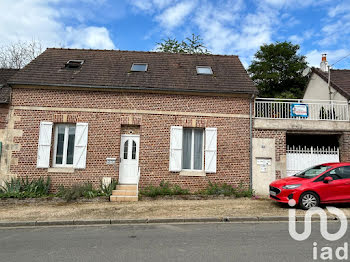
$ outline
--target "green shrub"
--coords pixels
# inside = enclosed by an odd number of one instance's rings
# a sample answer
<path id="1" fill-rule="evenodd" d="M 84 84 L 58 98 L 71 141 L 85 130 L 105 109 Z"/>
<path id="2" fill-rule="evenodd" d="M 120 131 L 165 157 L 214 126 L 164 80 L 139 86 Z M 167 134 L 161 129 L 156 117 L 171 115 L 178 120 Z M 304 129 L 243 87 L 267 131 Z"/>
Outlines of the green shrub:
<path id="1" fill-rule="evenodd" d="M 50 177 L 45 178 L 47 179 L 41 178 L 29 180 L 28 176 L 25 178 L 13 178 L 9 181 L 5 181 L 5 186 L 0 186 L 0 198 L 27 198 L 31 197 L 31 198 L 47 196 L 49 195 L 49 190 L 51 185 L 51 181 Z"/>
<path id="2" fill-rule="evenodd" d="M 144 188 L 140 191 L 140 194 L 144 196 L 155 197 L 161 195 L 185 195 L 189 194 L 189 191 L 186 189 L 181 188 L 179 185 L 172 185 L 168 182 L 161 181 L 159 186 L 148 186 Z"/>
<path id="3" fill-rule="evenodd" d="M 116 180 L 112 179 L 111 183 L 108 185 L 107 186 L 102 183 L 102 182 L 101 180 L 100 186 L 100 190 L 101 194 L 106 195 L 104 196 L 108 196 L 112 195 L 112 191 L 116 189 L 116 185 L 118 184 Z"/>
<path id="4" fill-rule="evenodd" d="M 98 196 L 101 195 L 99 190 L 95 190 L 90 182 L 87 182 L 81 185 L 77 184 L 72 186 L 73 187 L 65 187 L 62 185 L 59 186 L 58 192 L 55 196 L 61 197 L 67 201 L 68 202 L 72 200 L 75 200 L 82 197 L 89 198 L 93 198 Z"/>
<path id="5" fill-rule="evenodd" d="M 208 186 L 205 189 L 198 192 L 199 194 L 208 195 L 222 195 L 226 196 L 245 197 L 252 197 L 253 195 L 253 191 L 249 189 L 246 189 L 243 185 L 243 183 L 240 183 L 238 187 L 234 187 L 225 183 L 221 184 L 209 182 Z"/>

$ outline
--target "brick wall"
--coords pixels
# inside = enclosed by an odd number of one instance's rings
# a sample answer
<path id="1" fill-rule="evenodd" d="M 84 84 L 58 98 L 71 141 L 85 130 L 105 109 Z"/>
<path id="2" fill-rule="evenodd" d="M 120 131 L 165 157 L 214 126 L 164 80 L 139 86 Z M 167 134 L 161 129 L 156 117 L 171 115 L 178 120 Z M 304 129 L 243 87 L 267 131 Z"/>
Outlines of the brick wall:
<path id="1" fill-rule="evenodd" d="M 18 165 L 11 165 L 11 172 L 20 176 L 38 177 L 50 175 L 55 189 L 60 184 L 68 186 L 88 180 L 98 186 L 103 176 L 111 176 L 118 179 L 118 168 L 106 164 L 106 157 L 115 157 L 119 159 L 121 127 L 125 130 L 125 125 L 140 126 L 140 152 L 139 163 L 141 170 L 140 186 L 157 185 L 163 180 L 178 184 L 193 191 L 205 187 L 208 181 L 238 185 L 240 182 L 249 185 L 249 118 L 235 117 L 203 116 L 196 116 L 180 114 L 146 114 L 137 113 L 130 114 L 114 112 L 87 112 L 83 110 L 78 112 L 66 111 L 16 109 L 16 106 L 24 106 L 95 109 L 125 109 L 217 114 L 249 114 L 249 97 L 223 97 L 195 96 L 168 94 L 149 94 L 109 92 L 24 89 L 14 88 L 12 102 L 15 109 L 14 113 L 20 120 L 15 123 L 15 128 L 23 131 L 23 136 L 15 138 L 14 142 L 20 144 L 20 150 L 13 153 L 13 157 L 18 158 Z M 37 147 L 40 121 L 65 122 L 71 123 L 82 122 L 89 122 L 89 130 L 87 160 L 86 169 L 77 170 L 73 173 L 48 173 L 47 169 L 36 169 Z M 218 132 L 217 152 L 217 174 L 208 174 L 204 177 L 186 177 L 168 171 L 169 165 L 170 126 L 177 125 L 192 127 L 194 123 L 198 127 L 216 127 Z"/>
<path id="2" fill-rule="evenodd" d="M 343 162 L 350 162 L 350 132 L 343 132 L 343 133 L 340 138 L 339 141 L 340 157 L 340 161 Z"/>

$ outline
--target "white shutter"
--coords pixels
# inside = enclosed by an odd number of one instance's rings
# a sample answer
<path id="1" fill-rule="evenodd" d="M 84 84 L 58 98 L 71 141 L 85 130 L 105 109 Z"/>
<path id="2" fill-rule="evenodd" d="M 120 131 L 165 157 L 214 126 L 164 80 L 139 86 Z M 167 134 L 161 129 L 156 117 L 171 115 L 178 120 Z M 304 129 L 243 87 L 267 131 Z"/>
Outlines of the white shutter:
<path id="1" fill-rule="evenodd" d="M 216 173 L 217 150 L 217 128 L 206 128 L 205 131 L 205 172 L 208 173 Z"/>
<path id="2" fill-rule="evenodd" d="M 73 167 L 79 169 L 77 168 L 82 169 L 86 167 L 87 144 L 88 142 L 88 123 L 78 123 L 76 124 L 75 137 L 74 154 L 73 163 Z"/>
<path id="3" fill-rule="evenodd" d="M 183 131 L 183 127 L 181 126 L 171 126 L 170 137 L 170 152 L 169 167 L 169 171 L 176 172 L 177 172 L 181 171 L 182 167 L 182 149 Z"/>
<path id="4" fill-rule="evenodd" d="M 41 122 L 40 124 L 39 139 L 38 143 L 37 164 L 37 168 L 49 168 L 50 157 L 51 145 L 52 130 L 53 124 L 52 122 Z"/>

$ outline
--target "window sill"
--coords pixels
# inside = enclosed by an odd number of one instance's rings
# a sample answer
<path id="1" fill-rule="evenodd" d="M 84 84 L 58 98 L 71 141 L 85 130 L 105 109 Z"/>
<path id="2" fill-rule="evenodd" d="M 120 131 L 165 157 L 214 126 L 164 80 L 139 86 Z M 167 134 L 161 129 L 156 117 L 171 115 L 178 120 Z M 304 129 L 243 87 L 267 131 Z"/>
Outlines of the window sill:
<path id="1" fill-rule="evenodd" d="M 185 176 L 200 177 L 205 177 L 206 175 L 204 171 L 181 171 L 179 175 L 181 176 Z"/>
<path id="2" fill-rule="evenodd" d="M 58 167 L 54 167 L 56 168 L 48 168 L 48 172 L 51 173 L 74 173 L 75 169 L 74 171 L 74 168 Z"/>

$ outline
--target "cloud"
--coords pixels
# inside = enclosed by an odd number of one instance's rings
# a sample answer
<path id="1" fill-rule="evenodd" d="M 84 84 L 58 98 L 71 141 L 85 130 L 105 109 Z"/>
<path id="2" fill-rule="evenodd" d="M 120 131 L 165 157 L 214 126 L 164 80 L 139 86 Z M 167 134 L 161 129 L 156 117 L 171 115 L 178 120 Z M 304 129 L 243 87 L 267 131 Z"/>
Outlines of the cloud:
<path id="1" fill-rule="evenodd" d="M 306 54 L 306 59 L 310 66 L 312 66 L 319 67 L 321 60 L 322 54 L 327 54 L 327 59 L 329 64 L 331 65 L 335 63 L 334 68 L 336 68 L 340 66 L 342 62 L 336 63 L 336 62 L 340 59 L 350 54 L 350 50 L 348 49 L 325 50 L 319 50 L 315 49 L 310 51 Z M 347 64 L 349 68 L 349 62 L 345 63 Z"/>
<path id="2" fill-rule="evenodd" d="M 189 15 L 194 8 L 196 4 L 192 1 L 184 1 L 186 2 L 181 2 L 175 5 L 168 8 L 161 14 L 156 17 L 156 19 L 160 24 L 163 28 L 171 29 L 184 23 L 184 19 Z"/>
<path id="3" fill-rule="evenodd" d="M 72 12 L 67 5 L 61 8 L 57 5 L 62 1 L 54 0 L 43 1 L 37 0 L 20 0 L 16 1 L 8 0 L 0 0 L 0 10 L 7 10 L 1 13 L 0 20 L 0 38 L 3 45 L 21 40 L 22 41 L 30 41 L 34 39 L 41 42 L 44 47 L 60 46 L 82 48 L 115 48 L 107 28 L 81 24 L 84 19 L 80 16 L 84 16 L 83 12 L 79 13 L 79 19 L 71 15 L 69 20 L 73 25 L 68 24 L 66 19 L 68 14 Z M 82 0 L 85 2 L 91 0 Z M 104 2 L 97 2 L 97 4 Z"/>
<path id="4" fill-rule="evenodd" d="M 155 11 L 160 10 L 168 6 L 175 1 L 169 0 L 133 0 L 129 3 L 138 11 L 145 11 L 150 13 L 154 13 Z"/>
<path id="5" fill-rule="evenodd" d="M 114 49 L 115 45 L 111 39 L 109 33 L 107 29 L 103 27 L 95 27 L 91 26 L 93 27 L 77 28 L 67 27 L 66 30 L 67 33 L 66 40 L 69 46 L 73 48 L 82 48 L 103 49 Z"/>

